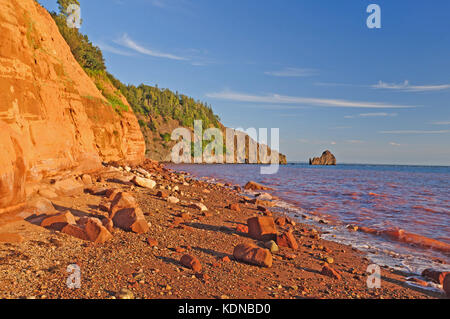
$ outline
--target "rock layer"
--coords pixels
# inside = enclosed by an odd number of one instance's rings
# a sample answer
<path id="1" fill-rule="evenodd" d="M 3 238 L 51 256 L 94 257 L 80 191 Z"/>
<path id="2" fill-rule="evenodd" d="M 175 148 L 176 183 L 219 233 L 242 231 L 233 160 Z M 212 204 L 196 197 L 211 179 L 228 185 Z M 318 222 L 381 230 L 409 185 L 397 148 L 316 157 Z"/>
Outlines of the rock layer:
<path id="1" fill-rule="evenodd" d="M 0 141 L 2 152 L 0 159 L 0 213 L 25 201 L 32 185 L 45 178 L 51 178 L 66 171 L 77 173 L 93 171 L 101 167 L 101 161 L 121 161 L 126 160 L 133 163 L 141 163 L 145 154 L 145 143 L 136 118 L 132 112 L 116 113 L 75 59 L 53 20 L 48 12 L 33 0 L 2 0 L 0 4 Z"/>

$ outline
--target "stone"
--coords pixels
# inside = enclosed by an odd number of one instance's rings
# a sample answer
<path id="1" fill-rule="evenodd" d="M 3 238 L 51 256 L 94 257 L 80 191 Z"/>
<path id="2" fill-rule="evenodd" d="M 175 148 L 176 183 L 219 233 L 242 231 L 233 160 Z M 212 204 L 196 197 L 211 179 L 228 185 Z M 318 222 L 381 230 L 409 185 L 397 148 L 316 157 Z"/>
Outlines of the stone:
<path id="1" fill-rule="evenodd" d="M 113 219 L 117 211 L 119 211 L 123 209 L 133 208 L 137 208 L 138 206 L 137 202 L 134 197 L 130 194 L 125 192 L 119 192 L 114 198 L 110 206 L 109 216 L 112 220 Z"/>
<path id="2" fill-rule="evenodd" d="M 75 217 L 71 214 L 70 210 L 65 212 L 56 214 L 52 216 L 46 218 L 41 222 L 41 226 L 44 227 L 48 227 L 54 229 L 60 230 L 65 226 L 68 224 L 72 224 L 72 225 L 76 224 L 76 222 Z"/>
<path id="3" fill-rule="evenodd" d="M 231 204 L 227 206 L 227 208 L 236 212 L 240 212 L 241 210 L 239 204 L 235 203 L 233 204 Z"/>
<path id="4" fill-rule="evenodd" d="M 54 199 L 58 197 L 58 196 L 53 190 L 49 189 L 39 189 L 38 192 L 39 195 L 48 199 Z"/>
<path id="5" fill-rule="evenodd" d="M 335 279 L 340 280 L 341 278 L 341 276 L 338 271 L 335 270 L 328 265 L 326 264 L 322 267 L 321 274 Z"/>
<path id="6" fill-rule="evenodd" d="M 421 275 L 441 285 L 443 284 L 444 279 L 450 272 L 437 271 L 437 270 L 430 269 L 428 268 L 423 271 Z"/>
<path id="7" fill-rule="evenodd" d="M 102 225 L 112 234 L 114 231 L 114 224 L 112 220 L 113 219 L 107 218 L 106 217 L 102 219 Z"/>
<path id="8" fill-rule="evenodd" d="M 196 272 L 200 272 L 202 269 L 201 263 L 200 262 L 196 257 L 189 255 L 186 254 L 181 257 L 180 262 L 183 266 L 193 270 Z"/>
<path id="9" fill-rule="evenodd" d="M 84 229 L 78 226 L 70 224 L 68 224 L 62 228 L 61 231 L 61 232 L 66 234 L 77 238 L 83 240 L 88 240 L 87 234 L 86 233 Z"/>
<path id="10" fill-rule="evenodd" d="M 146 221 L 143 213 L 141 209 L 137 207 L 127 208 L 117 211 L 112 219 L 115 226 L 120 228 L 126 231 L 131 231 L 139 234 L 146 233 L 149 229 L 148 223 Z"/>
<path id="11" fill-rule="evenodd" d="M 57 194 L 64 196 L 73 196 L 82 193 L 84 189 L 84 185 L 72 178 L 68 178 L 63 180 L 57 181 L 53 184 L 53 188 L 54 188 Z"/>
<path id="12" fill-rule="evenodd" d="M 167 199 L 167 202 L 172 204 L 176 204 L 180 202 L 181 201 L 177 198 L 173 196 L 169 196 Z"/>
<path id="13" fill-rule="evenodd" d="M 275 219 L 275 223 L 279 226 L 281 227 L 285 226 L 286 222 L 286 218 L 284 217 L 279 217 Z"/>
<path id="14" fill-rule="evenodd" d="M 206 211 L 209 209 L 202 203 L 192 203 L 188 206 L 191 208 L 197 209 L 201 211 L 201 212 Z"/>
<path id="15" fill-rule="evenodd" d="M 248 226 L 240 224 L 236 226 L 236 231 L 240 233 L 248 233 Z"/>
<path id="16" fill-rule="evenodd" d="M 170 195 L 166 192 L 162 190 L 158 191 L 156 196 L 161 198 L 163 199 L 167 199 L 169 196 Z"/>
<path id="17" fill-rule="evenodd" d="M 133 183 L 138 186 L 145 188 L 152 189 L 156 186 L 156 182 L 150 179 L 138 177 L 139 176 L 135 176 L 132 180 Z"/>
<path id="18" fill-rule="evenodd" d="M 315 157 L 315 158 L 309 160 L 309 164 L 312 165 L 336 165 L 336 159 L 334 155 L 328 150 L 327 150 L 323 152 L 320 158 L 319 157 Z"/>
<path id="19" fill-rule="evenodd" d="M 92 183 L 92 177 L 88 174 L 83 174 L 81 177 L 81 181 L 82 181 L 84 185 L 91 185 Z"/>
<path id="20" fill-rule="evenodd" d="M 154 239 L 150 237 L 147 238 L 147 243 L 148 243 L 150 247 L 154 247 L 158 246 L 158 242 Z"/>
<path id="21" fill-rule="evenodd" d="M 291 248 L 295 250 L 298 249 L 298 244 L 292 232 L 293 231 L 288 231 L 286 232 L 285 232 L 281 235 L 277 236 L 276 242 L 280 247 L 284 247 Z"/>
<path id="22" fill-rule="evenodd" d="M 247 220 L 248 230 L 249 235 L 253 238 L 259 240 L 267 241 L 276 239 L 277 232 L 273 218 L 264 216 L 265 217 L 254 217 Z"/>
<path id="23" fill-rule="evenodd" d="M 447 274 L 444 279 L 443 282 L 443 289 L 445 292 L 448 298 L 449 296 L 450 298 L 450 274 Z"/>
<path id="24" fill-rule="evenodd" d="M 271 195 L 267 193 L 259 193 L 261 194 L 257 194 L 256 197 L 261 200 L 264 200 L 269 201 L 273 199 L 272 195 Z"/>
<path id="25" fill-rule="evenodd" d="M 272 190 L 271 188 L 267 187 L 253 181 L 249 181 L 244 187 L 245 190 Z"/>
<path id="26" fill-rule="evenodd" d="M 116 297 L 119 299 L 134 299 L 134 294 L 130 290 L 123 288 L 116 294 Z"/>
<path id="27" fill-rule="evenodd" d="M 239 244 L 234 248 L 233 255 L 237 260 L 254 265 L 271 268 L 273 260 L 272 255 L 269 250 L 261 248 L 253 244 Z"/>
<path id="28" fill-rule="evenodd" d="M 100 220 L 96 218 L 89 218 L 85 226 L 85 231 L 89 240 L 97 244 L 101 244 L 107 241 L 113 237 L 111 233 L 105 228 Z"/>
<path id="29" fill-rule="evenodd" d="M 114 200 L 115 196 L 119 193 L 121 192 L 121 190 L 116 188 L 112 188 L 107 190 L 105 196 L 106 194 L 107 199 L 111 201 Z"/>
<path id="30" fill-rule="evenodd" d="M 278 246 L 275 242 L 275 241 L 272 240 L 267 242 L 263 245 L 272 253 L 274 253 L 279 251 L 279 247 Z"/>

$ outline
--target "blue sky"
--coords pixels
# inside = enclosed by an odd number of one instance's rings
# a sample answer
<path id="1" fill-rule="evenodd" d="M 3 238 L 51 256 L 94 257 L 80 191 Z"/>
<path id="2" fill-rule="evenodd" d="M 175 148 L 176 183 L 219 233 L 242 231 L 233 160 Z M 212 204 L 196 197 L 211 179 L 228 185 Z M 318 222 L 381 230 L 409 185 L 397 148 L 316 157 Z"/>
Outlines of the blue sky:
<path id="1" fill-rule="evenodd" d="M 109 71 L 125 83 L 144 83 L 174 90 L 210 103 L 225 125 L 231 127 L 280 128 L 280 148 L 290 161 L 304 161 L 328 148 L 335 154 L 339 162 L 450 165 L 450 2 L 446 0 L 351 1 L 261 0 L 226 1 L 221 0 L 80 0 L 83 23 L 81 31 L 103 50 Z M 381 6 L 381 29 L 368 29 L 366 8 L 371 2 Z M 39 0 L 48 10 L 56 10 L 56 0 Z"/>

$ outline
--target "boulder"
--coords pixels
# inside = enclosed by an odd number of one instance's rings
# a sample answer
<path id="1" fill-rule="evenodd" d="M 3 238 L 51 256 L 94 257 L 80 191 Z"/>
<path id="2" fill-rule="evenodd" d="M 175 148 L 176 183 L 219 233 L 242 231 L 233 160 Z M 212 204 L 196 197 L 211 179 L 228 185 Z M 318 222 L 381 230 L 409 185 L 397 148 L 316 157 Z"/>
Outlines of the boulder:
<path id="1" fill-rule="evenodd" d="M 202 203 L 192 203 L 188 206 L 191 208 L 197 209 L 203 212 L 203 211 L 207 211 L 209 209 Z"/>
<path id="2" fill-rule="evenodd" d="M 450 297 L 450 274 L 447 274 L 444 279 L 443 284 L 443 288 L 447 296 Z"/>
<path id="3" fill-rule="evenodd" d="M 244 187 L 245 190 L 272 190 L 271 188 L 267 187 L 253 181 L 249 181 Z"/>
<path id="4" fill-rule="evenodd" d="M 183 266 L 193 270 L 196 272 L 200 272 L 202 269 L 201 263 L 200 262 L 196 257 L 189 255 L 186 254 L 181 257 L 180 262 Z"/>
<path id="5" fill-rule="evenodd" d="M 76 195 L 82 193 L 84 189 L 84 185 L 72 178 L 68 178 L 70 179 L 59 180 L 61 181 L 56 181 L 53 186 L 57 194 L 64 196 L 71 196 Z"/>
<path id="6" fill-rule="evenodd" d="M 162 190 L 158 191 L 156 196 L 161 198 L 163 199 L 167 199 L 169 196 L 170 195 L 166 192 Z"/>
<path id="7" fill-rule="evenodd" d="M 152 189 L 156 186 L 156 182 L 150 179 L 138 177 L 139 176 L 135 176 L 132 180 L 133 183 L 138 186 L 145 188 Z"/>
<path id="8" fill-rule="evenodd" d="M 237 260 L 254 265 L 265 267 L 271 267 L 273 262 L 272 255 L 269 250 L 261 248 L 253 244 L 238 244 L 234 249 L 233 255 Z"/>
<path id="9" fill-rule="evenodd" d="M 341 278 L 341 277 L 340 273 L 329 266 L 330 265 L 325 264 L 322 269 L 321 272 L 321 274 L 335 279 L 340 280 Z"/>
<path id="10" fill-rule="evenodd" d="M 279 247 L 278 246 L 275 242 L 275 241 L 272 240 L 267 242 L 263 245 L 268 249 L 269 249 L 271 253 L 274 253 L 279 251 Z"/>
<path id="11" fill-rule="evenodd" d="M 41 226 L 50 228 L 60 230 L 65 226 L 68 224 L 75 225 L 76 223 L 75 217 L 72 215 L 70 211 L 66 211 L 66 212 L 56 214 L 52 216 L 46 218 L 41 222 Z"/>
<path id="12" fill-rule="evenodd" d="M 146 221 L 143 213 L 141 209 L 137 207 L 133 207 L 131 208 L 125 208 L 118 211 L 113 215 L 112 219 L 115 226 L 120 228 L 126 231 L 132 231 L 139 234 L 147 232 L 149 229 L 148 223 Z"/>
<path id="13" fill-rule="evenodd" d="M 240 207 L 238 203 L 233 203 L 235 204 L 231 204 L 227 206 L 227 208 L 236 212 L 240 212 L 241 211 Z"/>
<path id="14" fill-rule="evenodd" d="M 236 226 L 236 231 L 240 233 L 248 233 L 248 226 L 240 224 Z"/>
<path id="15" fill-rule="evenodd" d="M 109 218 L 103 218 L 102 221 L 102 225 L 111 233 L 115 232 L 114 231 L 114 225 L 113 221 Z"/>
<path id="16" fill-rule="evenodd" d="M 131 194 L 124 192 L 119 192 L 114 198 L 110 206 L 109 215 L 109 216 L 112 220 L 117 211 L 124 209 L 132 208 L 136 208 L 139 206 L 138 205 L 135 199 Z"/>
<path id="17" fill-rule="evenodd" d="M 96 218 L 89 218 L 85 226 L 85 231 L 89 240 L 97 244 L 101 244 L 107 241 L 113 237 L 111 233 L 105 228 L 100 220 Z"/>
<path id="18" fill-rule="evenodd" d="M 62 228 L 61 231 L 61 232 L 66 234 L 77 238 L 83 240 L 88 240 L 88 237 L 84 229 L 78 226 L 70 224 L 68 224 Z"/>
<path id="19" fill-rule="evenodd" d="M 167 196 L 167 202 L 172 204 L 176 204 L 180 202 L 181 201 L 177 198 L 173 196 L 169 196 L 168 198 Z"/>
<path id="20" fill-rule="evenodd" d="M 312 159 L 309 160 L 310 165 L 336 165 L 336 159 L 334 155 L 328 150 L 327 150 L 322 153 L 321 157 L 316 157 Z"/>
<path id="21" fill-rule="evenodd" d="M 450 272 L 437 271 L 437 270 L 430 269 L 426 269 L 422 272 L 422 276 L 427 278 L 441 285 L 443 284 L 444 279 Z"/>
<path id="22" fill-rule="evenodd" d="M 264 241 L 275 240 L 277 233 L 274 221 L 272 217 L 268 217 L 264 216 L 265 217 L 254 217 L 247 220 L 248 228 L 248 232 L 250 236 L 255 239 Z"/>
<path id="23" fill-rule="evenodd" d="M 277 236 L 277 242 L 278 246 L 282 247 L 286 247 L 291 248 L 295 250 L 298 249 L 298 244 L 292 232 L 293 231 L 289 231 L 285 232 L 281 235 Z"/>

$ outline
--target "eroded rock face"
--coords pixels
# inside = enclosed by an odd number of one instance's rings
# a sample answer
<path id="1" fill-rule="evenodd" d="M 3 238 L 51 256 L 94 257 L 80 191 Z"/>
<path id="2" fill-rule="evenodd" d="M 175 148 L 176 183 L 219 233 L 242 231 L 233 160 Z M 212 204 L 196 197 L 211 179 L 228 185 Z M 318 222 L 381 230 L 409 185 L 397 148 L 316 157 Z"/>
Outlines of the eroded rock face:
<path id="1" fill-rule="evenodd" d="M 0 145 L 2 152 L 0 159 L 0 212 L 25 202 L 28 187 L 44 178 L 55 176 L 69 170 L 73 173 L 79 173 L 93 171 L 101 167 L 101 161 L 128 161 L 136 164 L 143 160 L 145 153 L 145 143 L 136 118 L 132 112 L 124 112 L 120 115 L 114 111 L 72 55 L 69 48 L 48 12 L 33 0 L 1 0 L 0 5 Z"/>
<path id="2" fill-rule="evenodd" d="M 310 165 L 336 165 L 336 159 L 334 155 L 328 150 L 322 153 L 321 157 L 316 157 L 312 159 L 309 160 Z"/>

